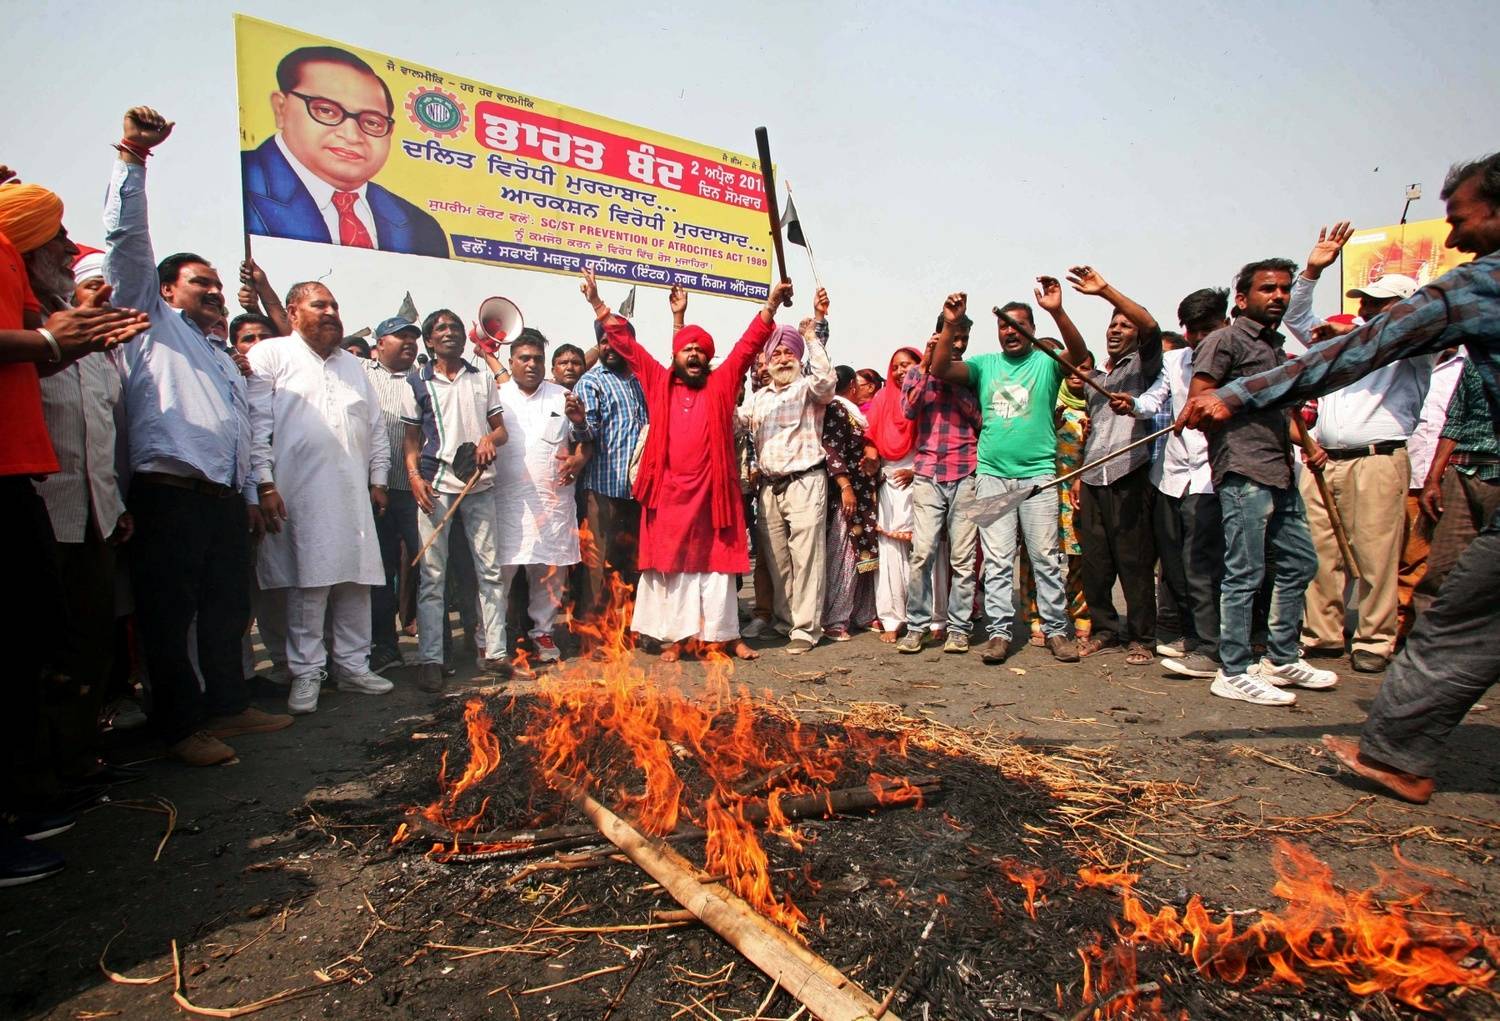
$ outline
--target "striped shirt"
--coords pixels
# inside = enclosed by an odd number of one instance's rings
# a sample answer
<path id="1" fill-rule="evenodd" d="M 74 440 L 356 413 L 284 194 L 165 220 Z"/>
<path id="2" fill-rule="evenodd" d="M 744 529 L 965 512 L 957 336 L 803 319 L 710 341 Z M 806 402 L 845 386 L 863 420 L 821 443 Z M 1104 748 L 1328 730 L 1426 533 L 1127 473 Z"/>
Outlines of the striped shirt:
<path id="1" fill-rule="evenodd" d="M 453 471 L 453 461 L 458 448 L 465 443 L 476 443 L 490 431 L 488 419 L 503 413 L 496 385 L 491 375 L 464 361 L 452 381 L 436 371 L 435 358 L 407 376 L 408 391 L 402 413 L 402 421 L 420 427 L 422 437 L 419 473 L 439 493 L 459 493 L 466 482 Z M 487 490 L 494 484 L 495 471 L 486 470 L 472 489 L 476 492 Z"/>
<path id="2" fill-rule="evenodd" d="M 1096 371 L 1092 377 L 1108 392 L 1125 392 L 1136 398 L 1150 389 L 1161 373 L 1163 362 L 1162 332 L 1159 328 L 1140 332 L 1137 348 L 1120 358 L 1107 373 Z M 1084 454 L 1086 464 L 1149 434 L 1153 422 L 1112 414 L 1108 400 L 1091 388 L 1087 397 L 1090 427 Z M 1160 445 L 1137 448 L 1089 471 L 1082 476 L 1083 483 L 1095 486 L 1108 486 L 1150 463 L 1158 450 Z"/>
<path id="3" fill-rule="evenodd" d="M 1500 251 L 1454 268 L 1360 328 L 1317 345 L 1300 355 L 1262 373 L 1235 381 L 1219 389 L 1216 395 L 1235 413 L 1245 409 L 1294 406 L 1342 387 L 1372 370 L 1400 359 L 1463 345 L 1482 382 L 1492 421 L 1500 417 Z"/>
<path id="4" fill-rule="evenodd" d="M 411 384 L 407 381 L 411 371 L 397 373 L 387 369 L 374 357 L 364 360 L 364 367 L 379 398 L 381 413 L 389 439 L 392 466 L 388 489 L 410 491 L 410 485 L 405 467 L 404 454 L 405 423 L 402 419 L 402 410 L 412 393 Z"/>
<path id="5" fill-rule="evenodd" d="M 642 386 L 634 374 L 622 375 L 610 369 L 601 361 L 584 373 L 573 390 L 585 407 L 585 424 L 576 437 L 593 443 L 593 453 L 583 472 L 582 488 L 615 499 L 631 498 L 629 466 L 633 451 L 648 418 Z"/>
<path id="6" fill-rule="evenodd" d="M 116 472 L 116 441 L 115 410 L 120 400 L 122 386 L 119 371 L 108 351 L 91 354 L 41 380 L 43 413 L 59 465 L 59 471 L 34 484 L 45 502 L 57 542 L 83 544 L 91 511 L 100 537 L 107 539 L 126 510 Z"/>

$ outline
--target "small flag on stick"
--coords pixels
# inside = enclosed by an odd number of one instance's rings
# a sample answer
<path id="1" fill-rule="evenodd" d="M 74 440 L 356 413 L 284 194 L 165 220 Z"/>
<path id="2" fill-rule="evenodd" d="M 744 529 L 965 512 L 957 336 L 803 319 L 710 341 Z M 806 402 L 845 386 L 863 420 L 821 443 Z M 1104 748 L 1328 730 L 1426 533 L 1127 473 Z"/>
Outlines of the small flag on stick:
<path id="1" fill-rule="evenodd" d="M 623 300 L 618 308 L 618 314 L 622 317 L 628 319 L 634 317 L 637 286 L 633 284 L 625 300 Z"/>
<path id="2" fill-rule="evenodd" d="M 802 247 L 807 251 L 815 283 L 821 288 L 820 281 L 811 247 L 806 238 L 793 198 L 791 184 L 787 180 L 787 197 L 785 209 L 780 225 L 783 230 L 787 241 Z"/>
<path id="3" fill-rule="evenodd" d="M 398 316 L 414 323 L 418 321 L 418 313 L 412 297 L 409 291 L 407 291 L 397 313 Z"/>

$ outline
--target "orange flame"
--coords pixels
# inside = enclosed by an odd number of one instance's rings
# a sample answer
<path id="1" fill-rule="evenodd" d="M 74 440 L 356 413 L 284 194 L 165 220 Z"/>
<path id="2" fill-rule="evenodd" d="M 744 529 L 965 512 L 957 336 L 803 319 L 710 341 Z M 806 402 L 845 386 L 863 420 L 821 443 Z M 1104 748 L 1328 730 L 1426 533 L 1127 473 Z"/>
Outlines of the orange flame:
<path id="1" fill-rule="evenodd" d="M 1133 986 L 1133 943 L 1152 943 L 1191 957 L 1200 972 L 1233 984 L 1242 981 L 1257 965 L 1270 969 L 1270 980 L 1302 988 L 1310 975 L 1323 974 L 1338 978 L 1357 996 L 1386 993 L 1419 1010 L 1436 1010 L 1427 993 L 1436 986 L 1488 989 L 1496 974 L 1492 965 L 1460 963 L 1478 948 L 1500 946 L 1494 935 L 1460 920 L 1432 922 L 1422 904 L 1432 890 L 1403 875 L 1384 873 L 1381 882 L 1363 891 L 1345 891 L 1334 884 L 1331 868 L 1304 848 L 1278 840 L 1273 863 L 1279 878 L 1271 890 L 1286 903 L 1279 910 L 1262 912 L 1259 919 L 1237 934 L 1233 915 L 1214 922 L 1197 895 L 1190 899 L 1182 913 L 1167 905 L 1152 915 L 1132 892 L 1136 877 L 1127 873 L 1080 869 L 1081 885 L 1116 888 L 1121 895 L 1123 920 L 1115 926 L 1121 941 L 1112 953 L 1085 951 L 1085 989 L 1102 991 Z M 1117 961 L 1108 983 L 1092 981 L 1089 959 L 1100 963 L 1108 957 Z M 1404 896 L 1388 903 L 1377 894 L 1394 891 Z M 1121 953 L 1132 959 L 1126 970 Z"/>
<path id="2" fill-rule="evenodd" d="M 997 862 L 1003 872 L 1010 881 L 1022 887 L 1026 894 L 1025 910 L 1031 919 L 1036 920 L 1036 895 L 1048 878 L 1048 873 L 1041 868 L 1023 863 L 1013 858 L 1005 858 Z"/>

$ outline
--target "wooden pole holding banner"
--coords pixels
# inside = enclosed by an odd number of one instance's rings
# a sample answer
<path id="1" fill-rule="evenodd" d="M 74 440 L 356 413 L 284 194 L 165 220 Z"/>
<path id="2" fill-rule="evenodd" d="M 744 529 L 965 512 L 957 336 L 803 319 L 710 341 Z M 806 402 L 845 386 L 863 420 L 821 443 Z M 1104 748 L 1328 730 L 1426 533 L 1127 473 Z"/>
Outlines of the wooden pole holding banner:
<path id="1" fill-rule="evenodd" d="M 764 126 L 755 128 L 756 138 L 766 205 L 777 266 L 781 282 L 789 282 L 790 278 L 787 272 L 780 222 L 780 215 L 770 154 L 768 132 Z M 782 303 L 786 306 L 792 305 L 791 299 L 788 295 Z"/>

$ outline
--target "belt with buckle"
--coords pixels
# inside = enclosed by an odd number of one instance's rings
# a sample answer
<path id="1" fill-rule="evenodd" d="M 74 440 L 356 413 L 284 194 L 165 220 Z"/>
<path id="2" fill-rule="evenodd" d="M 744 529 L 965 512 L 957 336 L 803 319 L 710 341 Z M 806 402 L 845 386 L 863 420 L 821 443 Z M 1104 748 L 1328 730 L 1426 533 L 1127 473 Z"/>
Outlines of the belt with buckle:
<path id="1" fill-rule="evenodd" d="M 184 490 L 220 499 L 224 499 L 238 494 L 235 490 L 227 486 L 206 480 L 190 478 L 161 472 L 138 472 L 133 477 L 138 480 Z"/>
<path id="2" fill-rule="evenodd" d="M 1325 448 L 1325 452 L 1330 460 L 1341 461 L 1376 455 L 1388 455 L 1406 447 L 1406 440 L 1386 441 L 1359 447 L 1332 449 Z"/>
<path id="3" fill-rule="evenodd" d="M 826 462 L 819 463 L 804 469 L 784 475 L 778 475 L 767 473 L 762 473 L 760 481 L 763 486 L 769 485 L 775 495 L 783 495 L 791 483 L 807 475 L 823 470 Z"/>

